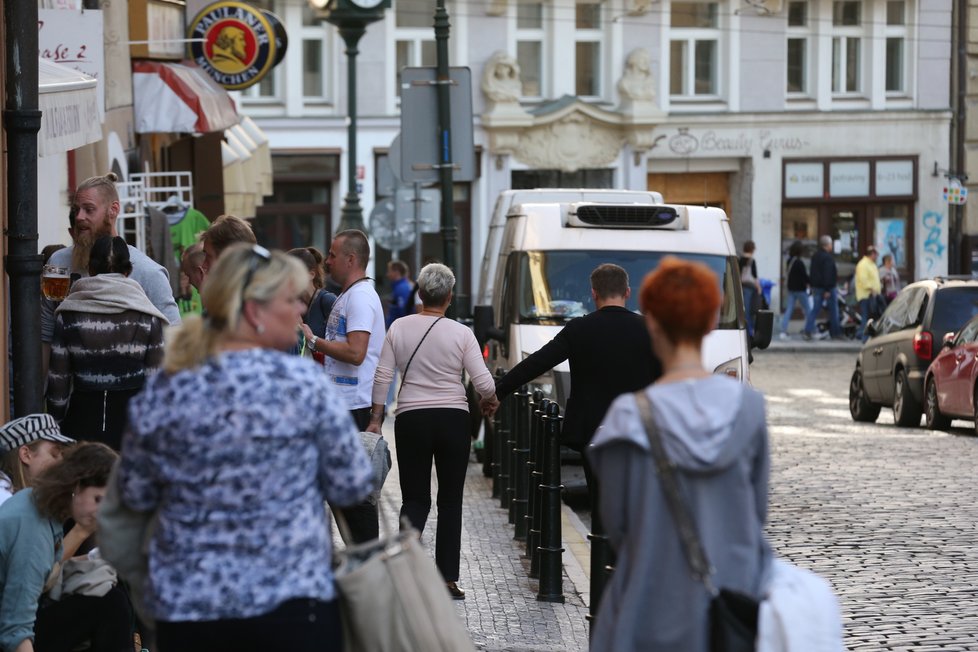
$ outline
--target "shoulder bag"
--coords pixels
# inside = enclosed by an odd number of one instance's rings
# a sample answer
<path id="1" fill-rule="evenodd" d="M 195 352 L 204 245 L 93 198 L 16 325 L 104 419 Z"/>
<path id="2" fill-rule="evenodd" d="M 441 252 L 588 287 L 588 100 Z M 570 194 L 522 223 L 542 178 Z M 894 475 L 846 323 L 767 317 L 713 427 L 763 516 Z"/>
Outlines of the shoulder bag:
<path id="1" fill-rule="evenodd" d="M 353 652 L 474 652 L 475 648 L 449 597 L 444 581 L 431 558 L 421 546 L 419 533 L 405 521 L 400 532 L 392 534 L 386 519 L 381 518 L 384 532 L 382 537 L 374 541 L 348 546 L 336 552 L 335 580 L 339 595 L 345 642 L 344 651 Z M 344 538 L 350 541 L 347 523 L 339 510 L 334 510 L 334 515 Z"/>
<path id="2" fill-rule="evenodd" d="M 713 569 L 709 563 L 701 543 L 692 517 L 679 488 L 675 473 L 675 466 L 668 458 L 652 415 L 652 406 L 643 389 L 634 394 L 636 399 L 666 501 L 682 541 L 684 552 L 695 579 L 703 583 L 711 597 L 709 613 L 709 648 L 711 652 L 754 652 L 756 643 L 759 606 L 760 602 L 751 596 L 727 589 L 717 588 L 712 581 Z"/>

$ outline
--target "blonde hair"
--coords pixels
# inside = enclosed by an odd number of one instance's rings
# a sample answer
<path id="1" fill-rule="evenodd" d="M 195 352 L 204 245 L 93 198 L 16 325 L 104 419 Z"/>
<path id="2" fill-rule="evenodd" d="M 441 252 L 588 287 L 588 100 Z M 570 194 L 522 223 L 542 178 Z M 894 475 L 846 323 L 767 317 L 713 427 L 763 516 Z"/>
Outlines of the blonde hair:
<path id="1" fill-rule="evenodd" d="M 91 177 L 81 182 L 77 187 L 75 191 L 75 195 L 83 191 L 94 188 L 107 205 L 120 200 L 115 184 L 118 180 L 118 176 L 113 172 L 109 172 L 104 175 Z"/>
<path id="2" fill-rule="evenodd" d="M 282 287 L 290 283 L 297 291 L 307 286 L 308 272 L 299 260 L 280 251 L 272 251 L 267 262 L 261 259 L 253 245 L 236 244 L 229 247 L 210 270 L 201 297 L 206 317 L 193 315 L 186 318 L 180 326 L 170 330 L 163 365 L 164 372 L 173 373 L 198 366 L 215 353 L 223 340 L 236 331 L 240 325 L 244 300 L 251 300 L 262 303 L 270 302 Z M 252 265 L 256 266 L 247 287 L 243 287 Z"/>

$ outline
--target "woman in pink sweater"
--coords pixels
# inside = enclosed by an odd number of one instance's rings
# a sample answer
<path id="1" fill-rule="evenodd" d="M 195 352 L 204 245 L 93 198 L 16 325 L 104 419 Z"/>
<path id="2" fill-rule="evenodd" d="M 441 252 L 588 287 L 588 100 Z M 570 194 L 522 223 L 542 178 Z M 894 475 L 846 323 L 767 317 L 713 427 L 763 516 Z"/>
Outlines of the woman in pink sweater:
<path id="1" fill-rule="evenodd" d="M 402 500 L 401 517 L 407 516 L 413 526 L 422 533 L 431 507 L 430 475 L 433 458 L 438 480 L 438 521 L 436 537 L 436 563 L 453 598 L 464 599 L 464 592 L 458 588 L 463 490 L 470 448 L 468 404 L 461 379 L 463 370 L 467 372 L 479 394 L 485 399 L 495 401 L 495 385 L 482 357 L 479 346 L 471 329 L 451 319 L 445 319 L 445 312 L 451 301 L 455 278 L 451 270 L 443 264 L 429 264 L 422 269 L 417 280 L 418 294 L 423 303 L 423 311 L 395 320 L 387 332 L 375 375 L 369 431 L 380 432 L 385 399 L 396 367 L 403 378 L 397 398 L 395 437 Z"/>

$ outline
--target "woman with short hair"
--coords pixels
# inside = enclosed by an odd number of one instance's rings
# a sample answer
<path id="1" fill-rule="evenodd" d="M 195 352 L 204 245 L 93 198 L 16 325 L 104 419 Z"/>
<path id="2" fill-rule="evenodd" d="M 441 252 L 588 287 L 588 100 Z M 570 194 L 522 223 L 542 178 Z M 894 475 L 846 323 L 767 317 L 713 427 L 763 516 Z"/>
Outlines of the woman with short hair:
<path id="1" fill-rule="evenodd" d="M 674 468 L 677 482 L 686 499 L 700 541 L 713 570 L 712 584 L 760 599 L 763 578 L 772 558 L 763 530 L 767 514 L 769 461 L 763 396 L 750 387 L 721 374 L 712 374 L 702 366 L 702 340 L 717 324 L 722 290 L 717 276 L 704 265 L 668 257 L 644 279 L 640 292 L 640 305 L 664 373 L 656 382 L 638 393 L 621 395 L 611 406 L 587 453 L 600 483 L 600 515 L 617 556 L 615 571 L 602 596 L 591 643 L 591 651 L 622 650 L 705 652 L 708 648 L 708 612 L 711 596 L 702 582 L 694 577 L 687 560 L 678 527 L 668 507 L 651 449 L 650 436 L 657 436 Z M 639 408 L 639 394 L 648 400 L 655 433 L 648 433 Z"/>
<path id="2" fill-rule="evenodd" d="M 158 522 L 149 547 L 149 575 L 144 603 L 157 622 L 157 642 L 161 652 L 206 650 L 322 652 L 342 650 L 340 615 L 331 564 L 331 542 L 324 500 L 337 507 L 359 503 L 372 490 L 372 469 L 348 412 L 318 366 L 286 352 L 296 344 L 298 326 L 305 307 L 301 294 L 308 284 L 308 271 L 296 258 L 255 245 L 237 244 L 226 249 L 211 269 L 201 297 L 207 317 L 190 316 L 173 334 L 162 369 L 131 402 L 118 477 L 121 501 L 133 510 L 157 513 Z"/>
<path id="3" fill-rule="evenodd" d="M 396 319 L 387 332 L 375 375 L 369 431 L 380 433 L 385 401 L 395 368 L 401 373 L 401 382 L 395 415 L 395 440 L 402 497 L 401 518 L 407 516 L 412 526 L 422 533 L 431 507 L 431 468 L 433 459 L 438 479 L 438 519 L 434 559 L 453 599 L 464 599 L 464 592 L 458 587 L 461 538 L 462 497 L 470 447 L 468 403 L 461 379 L 464 370 L 482 398 L 495 402 L 495 385 L 482 357 L 480 348 L 471 329 L 454 320 L 443 318 L 452 298 L 455 276 L 447 266 L 433 262 L 422 269 L 417 280 L 418 292 L 423 304 L 422 312 Z"/>
<path id="4" fill-rule="evenodd" d="M 30 486 L 35 478 L 42 472 L 61 459 L 65 445 L 75 444 L 75 440 L 63 435 L 53 417 L 39 413 L 17 418 L 0 427 L 0 505 L 13 494 Z"/>

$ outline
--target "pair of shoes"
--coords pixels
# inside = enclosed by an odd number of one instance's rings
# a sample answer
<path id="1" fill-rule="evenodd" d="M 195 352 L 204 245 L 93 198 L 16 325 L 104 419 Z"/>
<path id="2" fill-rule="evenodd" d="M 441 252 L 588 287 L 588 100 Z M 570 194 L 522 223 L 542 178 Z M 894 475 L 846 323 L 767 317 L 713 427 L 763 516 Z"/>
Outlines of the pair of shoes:
<path id="1" fill-rule="evenodd" d="M 460 589 L 454 581 L 445 582 L 447 589 L 451 598 L 455 600 L 465 600 L 465 595 L 464 591 Z"/>
<path id="2" fill-rule="evenodd" d="M 785 332 L 781 332 L 780 334 L 779 332 L 779 339 L 783 341 L 789 340 L 790 336 L 786 333 Z"/>
<path id="3" fill-rule="evenodd" d="M 812 341 L 812 339 L 813 339 L 811 334 L 807 332 L 803 332 L 802 335 L 803 340 L 808 341 Z"/>

